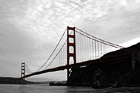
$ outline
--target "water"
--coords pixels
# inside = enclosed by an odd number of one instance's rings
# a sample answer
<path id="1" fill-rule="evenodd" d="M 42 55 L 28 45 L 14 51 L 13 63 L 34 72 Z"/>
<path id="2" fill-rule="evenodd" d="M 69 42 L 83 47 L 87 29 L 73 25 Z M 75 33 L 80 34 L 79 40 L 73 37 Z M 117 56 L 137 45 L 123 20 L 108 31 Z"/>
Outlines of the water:
<path id="1" fill-rule="evenodd" d="M 59 86 L 50 86 L 43 84 L 45 85 L 41 84 L 35 85 L 36 84 L 32 85 L 16 85 L 12 84 L 14 85 L 10 84 L 11 85 L 7 84 L 3 85 L 4 84 L 0 84 L 0 93 L 140 93 L 140 87 L 132 87 L 126 88 L 128 87 L 118 88 L 113 88 L 99 89 L 95 89 L 88 87 L 75 87 Z"/>
<path id="2" fill-rule="evenodd" d="M 0 93 L 98 93 L 97 91 L 89 87 L 74 87 L 60 86 L 50 86 L 41 84 L 37 85 L 33 84 L 35 85 L 16 85 L 12 84 L 14 85 L 4 84 L 6 85 L 1 84 L 0 87 Z"/>

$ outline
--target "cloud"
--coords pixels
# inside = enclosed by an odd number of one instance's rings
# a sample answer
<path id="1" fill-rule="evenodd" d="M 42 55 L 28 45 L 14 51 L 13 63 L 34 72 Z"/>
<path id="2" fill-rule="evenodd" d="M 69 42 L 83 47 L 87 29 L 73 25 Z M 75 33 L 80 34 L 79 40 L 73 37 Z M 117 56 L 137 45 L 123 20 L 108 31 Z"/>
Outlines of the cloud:
<path id="1" fill-rule="evenodd" d="M 79 0 L 78 1 L 66 0 L 68 1 L 62 0 L 63 1 L 52 0 L 44 1 L 42 0 L 40 1 L 37 0 L 35 1 L 28 2 L 30 6 L 27 9 L 24 16 L 22 16 L 22 22 L 16 22 L 18 23 L 25 26 L 25 29 L 31 32 L 35 38 L 37 38 L 43 40 L 47 39 L 52 42 L 55 41 L 53 37 L 58 37 L 64 30 L 68 25 L 73 26 L 77 26 L 84 22 L 85 17 L 86 18 L 91 19 L 95 19 L 98 17 L 100 17 L 106 14 L 106 12 L 108 9 L 110 4 L 108 4 L 108 0 L 102 1 L 96 1 L 88 0 L 84 2 Z"/>
<path id="2" fill-rule="evenodd" d="M 140 17 L 139 18 L 140 11 L 139 13 L 140 8 L 138 4 L 136 3 L 132 3 L 132 5 L 126 3 L 125 7 L 123 4 L 123 6 L 118 3 L 108 10 L 107 14 L 105 16 L 101 17 L 95 21 L 87 19 L 87 21 L 86 19 L 84 24 L 83 22 L 82 28 L 86 31 L 87 31 L 95 36 L 99 37 L 100 38 L 104 39 L 108 41 L 115 42 L 113 43 L 119 44 L 123 43 L 135 38 L 138 38 L 140 34 L 139 28 L 140 20 L 139 21 Z M 127 7 L 133 6 L 131 5 L 135 6 L 136 8 L 131 9 Z"/>

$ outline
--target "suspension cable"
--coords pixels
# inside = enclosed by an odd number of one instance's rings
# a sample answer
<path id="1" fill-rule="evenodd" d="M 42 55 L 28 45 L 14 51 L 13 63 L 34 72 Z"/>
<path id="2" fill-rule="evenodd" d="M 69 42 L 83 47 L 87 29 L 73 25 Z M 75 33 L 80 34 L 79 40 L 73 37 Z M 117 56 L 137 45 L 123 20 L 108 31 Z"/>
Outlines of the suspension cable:
<path id="1" fill-rule="evenodd" d="M 98 42 L 100 42 L 106 45 L 107 45 L 117 48 L 124 48 L 122 46 L 116 45 L 114 44 L 103 40 L 95 37 L 91 35 L 84 34 L 76 30 L 76 32 L 90 39 L 92 39 Z"/>
<path id="2" fill-rule="evenodd" d="M 51 64 L 61 51 L 66 43 L 67 40 L 66 40 L 58 52 L 49 64 L 47 65 L 45 69 L 49 67 L 48 66 L 52 65 Z"/>
<path id="3" fill-rule="evenodd" d="M 26 72 L 30 74 L 31 72 L 26 69 L 25 70 Z"/>
<path id="4" fill-rule="evenodd" d="M 66 43 L 68 38 L 67 38 L 62 46 L 58 52 L 52 60 L 45 68 L 45 69 L 49 67 L 48 66 L 52 65 L 51 64 L 55 59 L 61 51 Z M 73 32 L 69 33 L 72 34 L 72 33 Z M 66 30 L 65 31 L 66 33 Z"/>
<path id="5" fill-rule="evenodd" d="M 43 68 L 52 56 L 56 50 L 58 46 L 63 38 L 66 32 L 66 28 L 65 30 L 59 41 L 54 49 L 51 54 L 45 62 L 36 72 Z"/>
<path id="6" fill-rule="evenodd" d="M 99 39 L 101 43 L 106 42 L 107 45 L 107 42 L 110 46 L 118 48 L 125 48 L 119 45 L 115 44 L 112 43 L 101 39 L 89 34 L 76 27 L 75 26 L 76 29 L 87 35 L 92 37 L 93 38 L 94 38 L 99 41 Z"/>
<path id="7" fill-rule="evenodd" d="M 25 69 L 28 73 L 32 73 L 32 72 L 28 67 L 26 64 L 25 65 L 27 69 Z"/>

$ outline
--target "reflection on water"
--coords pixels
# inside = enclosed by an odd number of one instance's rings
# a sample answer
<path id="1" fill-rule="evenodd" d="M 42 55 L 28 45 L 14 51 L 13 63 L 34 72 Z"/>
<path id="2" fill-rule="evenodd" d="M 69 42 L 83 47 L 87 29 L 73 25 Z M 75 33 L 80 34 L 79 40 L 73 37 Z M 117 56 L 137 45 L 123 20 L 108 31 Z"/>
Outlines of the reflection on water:
<path id="1" fill-rule="evenodd" d="M 18 93 L 25 93 L 25 86 L 21 86 L 20 84 L 19 89 L 20 92 Z"/>
<path id="2" fill-rule="evenodd" d="M 12 85 L 6 84 L 4 85 L 0 84 L 0 93 L 140 93 L 140 88 L 138 87 L 134 87 L 136 88 L 132 87 L 126 88 L 127 87 L 119 88 L 113 88 L 99 89 L 95 89 L 88 87 L 75 87 L 59 86 L 55 86 L 41 85 L 43 84 L 37 85 Z"/>
<path id="3" fill-rule="evenodd" d="M 1 83 L 0 88 L 0 93 L 100 93 L 95 90 L 89 87 L 74 87 L 60 86 L 55 86 L 41 85 L 12 85 L 6 84 L 8 85 L 2 85 Z"/>

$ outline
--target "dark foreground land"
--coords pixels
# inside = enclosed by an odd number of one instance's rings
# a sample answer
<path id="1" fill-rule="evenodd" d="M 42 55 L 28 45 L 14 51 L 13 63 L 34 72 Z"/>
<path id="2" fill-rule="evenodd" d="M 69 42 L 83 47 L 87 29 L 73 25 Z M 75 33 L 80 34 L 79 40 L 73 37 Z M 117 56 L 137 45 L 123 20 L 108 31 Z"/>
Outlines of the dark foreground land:
<path id="1" fill-rule="evenodd" d="M 69 79 L 67 83 L 68 85 L 77 86 L 91 86 L 94 88 L 99 88 L 114 87 L 118 87 L 127 86 L 125 87 L 134 86 L 140 86 L 140 43 L 137 44 L 127 48 L 125 48 L 112 52 L 106 54 L 99 59 L 97 60 L 90 60 L 92 64 L 90 64 L 85 67 L 75 67 L 71 68 L 71 71 Z"/>

